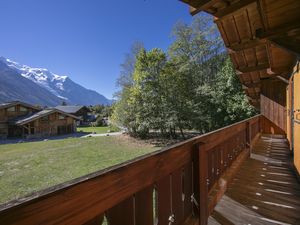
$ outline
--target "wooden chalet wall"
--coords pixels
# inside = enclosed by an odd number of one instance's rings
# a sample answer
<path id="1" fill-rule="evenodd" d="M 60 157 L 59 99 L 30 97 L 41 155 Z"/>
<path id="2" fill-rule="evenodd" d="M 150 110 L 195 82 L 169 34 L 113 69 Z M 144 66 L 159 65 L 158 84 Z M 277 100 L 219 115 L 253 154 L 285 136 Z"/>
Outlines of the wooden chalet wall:
<path id="1" fill-rule="evenodd" d="M 299 174 L 300 172 L 300 90 L 300 62 L 298 62 L 294 68 L 293 74 L 289 81 L 289 84 L 287 88 L 287 112 L 288 110 L 287 117 L 287 137 L 290 143 L 291 148 L 294 152 L 294 164 Z"/>
<path id="2" fill-rule="evenodd" d="M 270 80 L 266 80 L 262 81 L 262 88 L 261 92 L 262 92 L 260 100 L 261 104 L 261 114 L 265 116 L 270 122 L 266 121 L 264 122 L 271 125 L 262 126 L 266 128 L 262 133 L 281 134 L 285 135 L 287 130 L 286 95 L 286 87 L 287 85 L 283 82 L 277 79 L 272 79 Z"/>
<path id="3" fill-rule="evenodd" d="M 35 109 L 25 106 L 25 105 L 18 104 L 7 108 L 4 108 L 0 109 L 0 139 L 3 138 L 3 139 L 7 138 L 9 132 L 8 129 L 8 120 L 17 117 L 22 116 L 33 113 L 38 111 L 39 110 Z M 16 110 L 12 111 L 9 111 L 8 108 L 13 108 Z M 26 109 L 26 111 L 22 111 L 21 108 Z"/>
<path id="4" fill-rule="evenodd" d="M 75 119 L 68 116 L 67 117 L 66 115 L 64 119 L 59 119 L 59 115 L 61 115 L 62 114 L 56 112 L 48 116 L 49 120 L 43 120 L 43 118 L 38 119 L 33 122 L 34 132 L 34 134 L 30 134 L 30 137 L 36 137 L 51 136 L 61 134 L 73 133 L 76 126 Z"/>
<path id="5" fill-rule="evenodd" d="M 7 108 L 0 109 L 0 122 L 7 122 L 9 119 L 25 115 L 35 112 L 39 111 L 22 105 L 18 104 Z M 9 111 L 8 108 L 12 108 L 13 106 L 15 109 L 15 111 Z M 26 111 L 21 111 L 21 107 L 26 108 Z"/>

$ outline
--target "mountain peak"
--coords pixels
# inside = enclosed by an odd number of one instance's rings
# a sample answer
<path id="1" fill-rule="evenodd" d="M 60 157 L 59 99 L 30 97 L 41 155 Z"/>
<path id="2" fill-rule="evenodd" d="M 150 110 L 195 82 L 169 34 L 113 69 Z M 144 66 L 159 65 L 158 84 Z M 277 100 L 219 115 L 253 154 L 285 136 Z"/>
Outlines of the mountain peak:
<path id="1" fill-rule="evenodd" d="M 85 88 L 79 85 L 74 82 L 67 76 L 63 76 L 53 73 L 47 69 L 43 68 L 38 68 L 32 67 L 25 65 L 20 64 L 4 57 L 0 57 L 0 60 L 5 63 L 8 67 L 16 72 L 21 75 L 21 76 L 30 80 L 41 87 L 45 89 L 54 95 L 62 100 L 72 104 L 76 103 L 77 104 L 95 105 L 96 104 L 109 104 L 112 102 L 103 96 L 96 92 L 92 94 L 92 91 Z M 84 92 L 86 96 L 81 96 Z"/>

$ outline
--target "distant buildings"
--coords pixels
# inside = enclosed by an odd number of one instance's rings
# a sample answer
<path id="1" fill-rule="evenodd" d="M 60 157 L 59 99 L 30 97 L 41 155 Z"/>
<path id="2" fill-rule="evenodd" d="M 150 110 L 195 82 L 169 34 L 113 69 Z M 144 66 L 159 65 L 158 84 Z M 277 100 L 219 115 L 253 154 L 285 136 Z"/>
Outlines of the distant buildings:
<path id="1" fill-rule="evenodd" d="M 80 106 L 74 105 L 76 106 L 68 105 L 62 105 L 60 106 L 55 107 L 55 108 L 61 111 L 66 113 L 71 114 L 81 119 L 78 121 L 78 125 L 89 125 L 90 122 L 90 115 L 89 116 L 90 110 L 85 106 Z"/>
<path id="2" fill-rule="evenodd" d="M 29 104 L 22 102 L 16 101 L 12 102 L 0 104 L 0 138 L 25 138 L 23 137 L 31 138 L 44 137 L 56 135 L 67 134 L 71 133 L 76 132 L 77 121 L 82 119 L 75 114 L 69 113 L 65 110 L 64 111 L 57 108 L 50 108 L 42 110 L 39 108 Z"/>

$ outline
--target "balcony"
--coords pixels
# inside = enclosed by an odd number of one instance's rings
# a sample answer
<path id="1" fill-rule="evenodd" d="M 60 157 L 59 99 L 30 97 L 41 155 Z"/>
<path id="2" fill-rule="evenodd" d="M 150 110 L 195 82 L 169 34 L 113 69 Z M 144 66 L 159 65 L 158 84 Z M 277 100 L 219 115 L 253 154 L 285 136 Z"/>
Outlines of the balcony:
<path id="1" fill-rule="evenodd" d="M 253 147 L 250 158 L 245 161 L 229 186 L 227 191 L 220 201 L 214 209 L 209 220 L 209 224 L 275 224 L 299 224 L 300 218 L 300 186 L 291 167 L 292 163 L 288 146 L 285 138 L 277 135 L 263 135 Z"/>
<path id="2" fill-rule="evenodd" d="M 205 224 L 237 224 L 241 221 L 256 224 L 295 224 L 300 218 L 300 186 L 290 168 L 289 160 L 290 156 L 287 143 L 284 137 L 273 135 L 261 135 L 260 130 L 270 130 L 271 123 L 265 123 L 266 118 L 260 115 L 210 133 L 200 136 L 122 164 L 42 191 L 31 196 L 2 205 L 0 209 L 0 218 L 1 224 L 9 225 L 14 224 L 51 224 L 94 225 L 106 224 L 115 225 L 150 225 Z"/>

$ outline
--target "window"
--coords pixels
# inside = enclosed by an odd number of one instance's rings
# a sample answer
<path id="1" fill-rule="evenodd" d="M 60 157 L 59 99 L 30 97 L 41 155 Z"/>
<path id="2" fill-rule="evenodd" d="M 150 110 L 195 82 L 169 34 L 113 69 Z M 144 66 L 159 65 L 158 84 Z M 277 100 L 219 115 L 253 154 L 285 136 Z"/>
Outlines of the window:
<path id="1" fill-rule="evenodd" d="M 44 121 L 49 121 L 49 116 L 45 116 L 41 118 L 41 121 L 46 122 Z"/>
<path id="2" fill-rule="evenodd" d="M 27 112 L 27 108 L 21 106 L 20 108 L 20 112 Z"/>
<path id="3" fill-rule="evenodd" d="M 14 106 L 9 108 L 6 110 L 9 112 L 15 112 L 16 111 L 16 107 Z"/>
<path id="4" fill-rule="evenodd" d="M 65 118 L 65 116 L 60 114 L 59 116 L 59 120 L 64 120 Z"/>

